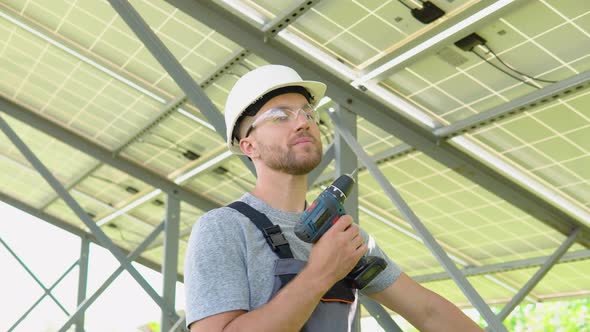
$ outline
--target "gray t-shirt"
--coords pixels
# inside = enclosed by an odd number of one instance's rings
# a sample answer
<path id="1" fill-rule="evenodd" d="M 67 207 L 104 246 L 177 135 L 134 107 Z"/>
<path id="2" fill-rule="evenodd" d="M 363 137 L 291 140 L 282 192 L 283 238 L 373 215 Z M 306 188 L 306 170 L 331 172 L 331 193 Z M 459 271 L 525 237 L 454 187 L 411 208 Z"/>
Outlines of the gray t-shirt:
<path id="1" fill-rule="evenodd" d="M 212 315 L 233 310 L 242 310 L 251 311 L 270 301 L 274 280 L 274 262 L 278 257 L 270 248 L 262 234 L 248 218 L 232 208 L 224 207 L 206 212 L 193 227 L 186 253 L 184 276 L 186 299 L 186 318 L 187 326 L 193 322 Z M 263 201 L 248 193 L 239 199 L 268 216 L 273 224 L 280 226 L 296 259 L 307 261 L 312 245 L 301 241 L 294 233 L 294 227 L 302 213 L 285 212 L 275 209 Z M 398 266 L 389 259 L 366 233 L 362 231 L 365 242 L 369 244 L 369 255 L 384 257 L 388 263 L 388 267 L 371 282 L 361 293 L 368 294 L 383 290 L 395 281 L 401 272 Z"/>

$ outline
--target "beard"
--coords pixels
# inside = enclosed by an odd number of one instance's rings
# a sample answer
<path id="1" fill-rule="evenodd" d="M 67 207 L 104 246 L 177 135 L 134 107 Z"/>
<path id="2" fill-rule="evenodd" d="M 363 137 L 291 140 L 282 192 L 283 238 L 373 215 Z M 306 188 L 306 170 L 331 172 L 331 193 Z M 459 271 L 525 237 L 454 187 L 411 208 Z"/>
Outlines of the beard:
<path id="1" fill-rule="evenodd" d="M 322 145 L 316 140 L 314 140 L 311 145 L 307 145 L 303 148 L 303 152 L 294 151 L 293 146 L 286 147 L 275 145 L 267 145 L 259 142 L 260 155 L 263 162 L 270 168 L 291 175 L 304 175 L 310 172 L 320 163 L 322 155 Z"/>

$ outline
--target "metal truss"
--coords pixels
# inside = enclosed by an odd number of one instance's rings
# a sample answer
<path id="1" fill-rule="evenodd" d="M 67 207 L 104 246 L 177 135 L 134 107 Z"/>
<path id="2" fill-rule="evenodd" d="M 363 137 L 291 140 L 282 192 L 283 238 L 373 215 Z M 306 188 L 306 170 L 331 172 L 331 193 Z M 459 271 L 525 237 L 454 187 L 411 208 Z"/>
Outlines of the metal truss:
<path id="1" fill-rule="evenodd" d="M 0 128 L 9 139 L 49 184 L 55 190 L 71 209 L 85 225 L 104 247 L 108 249 L 113 255 L 152 299 L 155 303 L 159 305 L 163 312 L 177 319 L 175 312 L 169 308 L 167 304 L 152 288 L 143 277 L 127 259 L 121 251 L 116 247 L 112 241 L 94 222 L 52 174 L 26 145 L 12 129 L 4 119 L 0 115 Z"/>
<path id="2" fill-rule="evenodd" d="M 239 62 L 249 53 L 248 49 L 255 49 L 268 60 L 289 65 L 308 78 L 328 82 L 335 101 L 344 105 L 387 132 L 408 142 L 369 158 L 354 138 L 354 114 L 332 113 L 337 132 L 335 143 L 327 149 L 320 167 L 310 175 L 310 183 L 328 181 L 318 177 L 332 160 L 336 159 L 336 174 L 349 173 L 355 166 L 358 157 L 400 209 L 435 256 L 475 306 L 494 331 L 505 331 L 498 319 L 502 320 L 561 258 L 576 240 L 587 246 L 590 238 L 587 226 L 503 177 L 490 168 L 445 142 L 449 138 L 474 129 L 491 121 L 536 106 L 536 102 L 550 99 L 587 84 L 588 72 L 563 81 L 449 126 L 430 131 L 412 122 L 338 78 L 310 60 L 296 54 L 272 38 L 289 23 L 285 17 L 276 20 L 259 30 L 239 21 L 216 4 L 182 0 L 167 0 L 172 5 L 247 48 L 230 59 L 229 66 Z M 468 269 L 460 271 L 380 172 L 375 162 L 391 159 L 414 150 L 418 149 L 445 165 L 454 169 L 462 169 L 461 174 L 491 191 L 566 235 L 567 239 L 505 308 L 506 313 L 494 315 L 465 278 Z M 159 226 L 131 253 L 127 254 L 117 246 L 92 222 L 67 191 L 97 169 L 101 163 L 96 165 L 72 182 L 65 190 L 24 144 L 0 116 L 0 127 L 92 232 L 87 233 L 39 210 L 2 194 L 0 199 L 29 213 L 82 237 L 80 265 L 88 254 L 88 242 L 96 242 L 108 249 L 122 264 L 109 278 L 106 285 L 87 299 L 84 284 L 87 277 L 81 265 L 78 294 L 78 309 L 60 331 L 64 331 L 77 321 L 76 332 L 83 326 L 83 312 L 120 273 L 127 270 L 162 309 L 162 330 L 175 330 L 184 324 L 184 317 L 178 317 L 174 312 L 174 282 L 181 277 L 177 274 L 179 205 L 181 199 L 207 212 L 220 204 L 183 188 L 176 183 L 118 156 L 97 144 L 67 130 L 7 99 L 0 98 L 0 110 L 25 123 L 99 160 L 168 193 L 165 223 Z M 190 99 L 196 105 L 225 140 L 225 128 L 220 113 L 202 91 L 211 81 L 207 80 L 198 86 L 129 4 L 115 0 L 108 0 L 125 20 Z M 165 252 L 162 265 L 148 261 L 142 262 L 155 269 L 161 268 L 164 278 L 164 293 L 162 297 L 155 293 L 131 264 L 149 246 L 165 226 Z M 363 303 L 388 331 L 395 331 L 396 323 L 385 318 L 383 308 L 361 299 Z M 358 216 L 358 197 L 347 199 L 347 209 Z M 50 288 L 40 285 L 52 299 L 51 290 L 79 262 L 75 262 Z M 442 26 L 420 38 L 430 38 L 446 28 Z M 476 26 L 470 25 L 454 32 L 457 36 Z M 430 45 L 432 51 L 448 37 Z M 213 76 L 218 76 L 228 71 L 222 67 Z M 181 96 L 171 102 L 185 100 L 186 96 Z M 137 82 L 137 77 L 122 78 Z M 154 88 L 144 85 L 145 92 Z M 148 130 L 156 121 L 143 129 Z M 479 271 L 484 271 L 486 267 L 478 267 Z M 390 72 L 394 66 L 382 72 Z M 394 59 L 403 54 L 394 54 Z"/>
<path id="3" fill-rule="evenodd" d="M 323 81 L 330 87 L 330 96 L 335 102 L 348 108 L 390 134 L 396 136 L 440 163 L 458 172 L 464 177 L 479 185 L 563 234 L 567 236 L 575 227 L 581 227 L 581 233 L 576 240 L 586 246 L 590 246 L 590 230 L 587 225 L 507 178 L 501 173 L 453 145 L 441 140 L 430 130 L 415 123 L 382 102 L 357 89 L 313 61 L 292 51 L 288 47 L 273 39 L 264 41 L 264 32 L 242 21 L 215 3 L 183 0 L 166 0 L 171 5 L 230 39 L 236 41 L 247 50 L 256 50 L 258 54 L 263 54 L 265 59 L 273 63 L 284 64 L 293 68 L 308 79 Z M 411 106 L 396 97 L 396 108 L 404 109 Z"/>

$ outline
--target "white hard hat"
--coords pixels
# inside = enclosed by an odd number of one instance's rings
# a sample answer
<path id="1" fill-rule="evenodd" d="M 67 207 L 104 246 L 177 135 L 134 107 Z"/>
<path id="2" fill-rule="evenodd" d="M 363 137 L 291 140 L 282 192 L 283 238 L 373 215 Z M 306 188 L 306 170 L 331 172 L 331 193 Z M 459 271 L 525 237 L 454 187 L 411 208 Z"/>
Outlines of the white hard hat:
<path id="1" fill-rule="evenodd" d="M 290 86 L 300 86 L 306 89 L 312 95 L 314 107 L 324 95 L 327 87 L 324 83 L 313 81 L 305 81 L 292 69 L 288 67 L 280 65 L 266 65 L 255 69 L 242 76 L 236 83 L 231 90 L 226 101 L 225 112 L 225 119 L 227 134 L 227 145 L 230 151 L 235 154 L 243 154 L 236 141 L 235 143 L 232 136 L 236 122 L 245 110 L 252 104 L 257 101 L 267 93 L 279 88 Z"/>

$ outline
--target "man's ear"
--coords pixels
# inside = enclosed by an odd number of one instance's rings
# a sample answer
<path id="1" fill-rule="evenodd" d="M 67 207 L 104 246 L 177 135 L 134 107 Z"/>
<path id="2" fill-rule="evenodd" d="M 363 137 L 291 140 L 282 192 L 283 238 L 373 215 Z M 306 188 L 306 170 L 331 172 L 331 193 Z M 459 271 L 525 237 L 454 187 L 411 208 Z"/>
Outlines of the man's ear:
<path id="1" fill-rule="evenodd" d="M 254 157 L 258 156 L 258 151 L 256 146 L 255 143 L 251 137 L 245 137 L 247 138 L 242 138 L 239 143 L 240 148 L 243 153 L 251 159 Z"/>

